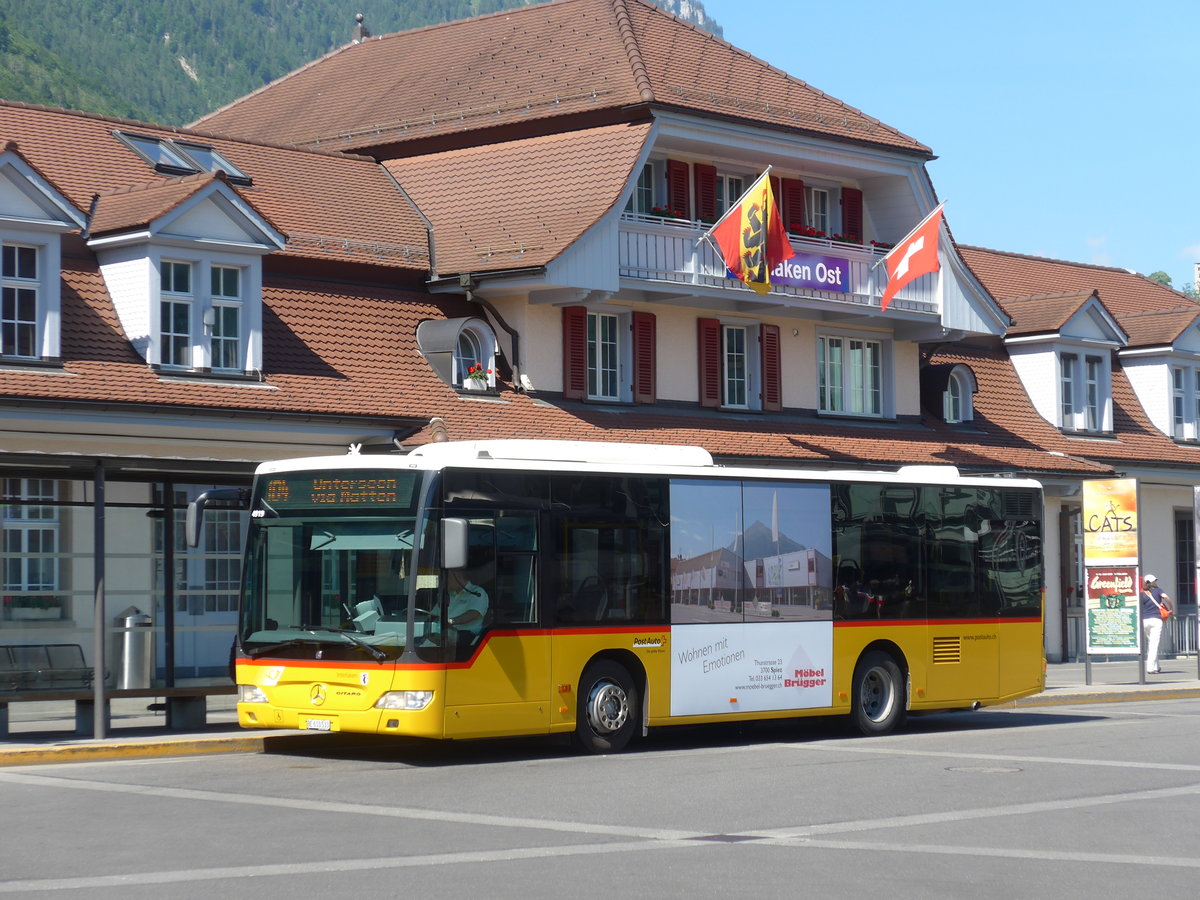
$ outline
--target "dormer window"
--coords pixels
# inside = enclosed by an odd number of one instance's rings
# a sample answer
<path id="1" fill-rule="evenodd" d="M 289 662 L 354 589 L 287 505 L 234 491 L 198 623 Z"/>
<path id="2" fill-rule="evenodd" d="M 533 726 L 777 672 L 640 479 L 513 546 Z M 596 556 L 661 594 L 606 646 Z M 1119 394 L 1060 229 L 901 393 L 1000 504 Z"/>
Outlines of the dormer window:
<path id="1" fill-rule="evenodd" d="M 116 136 L 159 172 L 168 175 L 189 175 L 201 172 L 224 172 L 232 183 L 247 185 L 252 183 L 250 177 L 235 166 L 212 146 L 199 143 L 158 138 L 126 132 L 116 132 Z"/>
<path id="2" fill-rule="evenodd" d="M 470 317 L 445 320 L 426 320 L 418 324 L 416 334 L 419 349 L 434 371 L 443 382 L 459 391 L 493 391 L 496 386 L 496 372 L 499 350 L 494 332 L 485 320 Z"/>
<path id="3" fill-rule="evenodd" d="M 495 342 L 489 329 L 484 329 L 479 322 L 464 328 L 458 335 L 454 357 L 454 386 L 467 389 L 491 388 L 494 384 L 494 360 Z"/>
<path id="4" fill-rule="evenodd" d="M 241 341 L 242 269 L 214 264 L 211 269 L 211 293 L 212 297 L 211 336 L 212 368 L 216 370 L 239 370 L 241 366 Z"/>
<path id="5" fill-rule="evenodd" d="M 39 300 L 38 247 L 4 243 L 2 250 L 2 301 L 0 305 L 0 355 L 35 359 L 38 355 L 37 333 Z"/>
<path id="6" fill-rule="evenodd" d="M 245 371 L 243 345 L 243 268 L 200 259 L 189 261 L 162 259 L 159 264 L 159 317 L 158 365 L 169 368 L 200 369 L 240 373 Z M 210 287 L 206 294 L 199 286 L 206 284 Z"/>
<path id="7" fill-rule="evenodd" d="M 166 366 L 190 368 L 192 363 L 192 334 L 191 321 L 193 305 L 192 286 L 192 264 L 173 261 L 162 261 L 160 273 L 160 334 L 159 361 L 161 365 Z"/>
<path id="8" fill-rule="evenodd" d="M 1060 395 L 1061 427 L 1068 431 L 1100 432 L 1111 429 L 1109 411 L 1108 367 L 1104 356 L 1063 351 L 1060 355 Z"/>
<path id="9" fill-rule="evenodd" d="M 972 421 L 973 417 L 973 395 L 976 389 L 974 375 L 968 367 L 961 365 L 955 365 L 947 377 L 946 389 L 943 395 L 943 407 L 944 421 L 952 424 Z"/>
<path id="10" fill-rule="evenodd" d="M 1171 365 L 1171 436 L 1178 440 L 1196 441 L 1200 439 L 1200 368 L 1187 365 Z"/>

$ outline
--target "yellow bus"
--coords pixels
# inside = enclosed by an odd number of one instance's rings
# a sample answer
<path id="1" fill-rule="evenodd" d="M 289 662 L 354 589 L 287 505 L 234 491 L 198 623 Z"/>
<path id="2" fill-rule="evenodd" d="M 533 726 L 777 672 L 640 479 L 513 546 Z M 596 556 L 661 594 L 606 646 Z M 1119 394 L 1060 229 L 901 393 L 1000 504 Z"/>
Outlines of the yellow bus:
<path id="1" fill-rule="evenodd" d="M 576 442 L 501 440 L 433 443 L 403 455 L 320 457 L 262 464 L 255 476 L 235 655 L 239 722 L 244 727 L 377 734 L 440 739 L 567 733 L 591 753 L 618 752 L 633 738 L 659 726 L 846 714 L 863 734 L 888 734 L 911 712 L 977 707 L 1040 692 L 1044 685 L 1040 485 L 1028 479 L 962 476 L 951 466 L 906 467 L 895 473 L 720 466 L 701 448 Z M 191 534 L 214 497 L 204 496 L 188 511 Z"/>

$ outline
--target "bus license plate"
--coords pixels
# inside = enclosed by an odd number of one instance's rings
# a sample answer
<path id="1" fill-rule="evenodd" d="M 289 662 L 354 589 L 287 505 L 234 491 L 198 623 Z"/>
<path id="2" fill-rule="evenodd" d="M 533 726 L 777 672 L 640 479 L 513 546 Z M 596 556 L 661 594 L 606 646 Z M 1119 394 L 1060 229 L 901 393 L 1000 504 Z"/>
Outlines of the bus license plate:
<path id="1" fill-rule="evenodd" d="M 303 730 L 308 730 L 324 732 L 330 732 L 335 730 L 332 720 L 326 719 L 314 719 L 310 718 L 304 721 Z"/>

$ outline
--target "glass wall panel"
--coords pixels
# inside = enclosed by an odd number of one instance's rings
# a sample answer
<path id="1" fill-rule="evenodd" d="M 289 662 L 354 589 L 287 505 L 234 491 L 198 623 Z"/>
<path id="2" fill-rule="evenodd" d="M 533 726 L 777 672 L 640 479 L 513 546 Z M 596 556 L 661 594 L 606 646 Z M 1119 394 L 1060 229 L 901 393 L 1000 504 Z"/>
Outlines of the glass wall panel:
<path id="1" fill-rule="evenodd" d="M 6 477 L 0 480 L 3 497 L 0 516 L 0 575 L 3 581 L 0 597 L 0 690 L 81 689 L 91 685 L 94 572 L 92 564 L 93 513 L 90 504 L 90 485 L 83 482 L 39 477 Z"/>

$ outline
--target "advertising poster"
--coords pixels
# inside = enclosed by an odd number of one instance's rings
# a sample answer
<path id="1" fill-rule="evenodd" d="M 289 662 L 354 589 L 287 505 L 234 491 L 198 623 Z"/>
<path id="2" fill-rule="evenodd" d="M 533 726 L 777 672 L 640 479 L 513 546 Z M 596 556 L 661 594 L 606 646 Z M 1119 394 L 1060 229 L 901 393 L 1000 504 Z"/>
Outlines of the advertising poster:
<path id="1" fill-rule="evenodd" d="M 832 704 L 832 621 L 731 624 L 683 625 L 672 628 L 671 716 L 827 707 Z"/>
<path id="2" fill-rule="evenodd" d="M 1083 504 L 1084 556 L 1086 566 L 1138 565 L 1138 519 L 1136 479 L 1112 479 L 1108 480 L 1084 481 L 1082 486 Z"/>
<path id="3" fill-rule="evenodd" d="M 1083 523 L 1086 613 L 1087 617 L 1086 652 L 1092 654 L 1137 655 L 1140 651 L 1138 564 L 1139 560 L 1138 491 L 1136 479 L 1083 481 Z"/>
<path id="4" fill-rule="evenodd" d="M 1135 654 L 1139 652 L 1138 604 L 1138 575 L 1136 567 L 1090 567 L 1086 571 L 1087 650 L 1088 654 Z"/>

